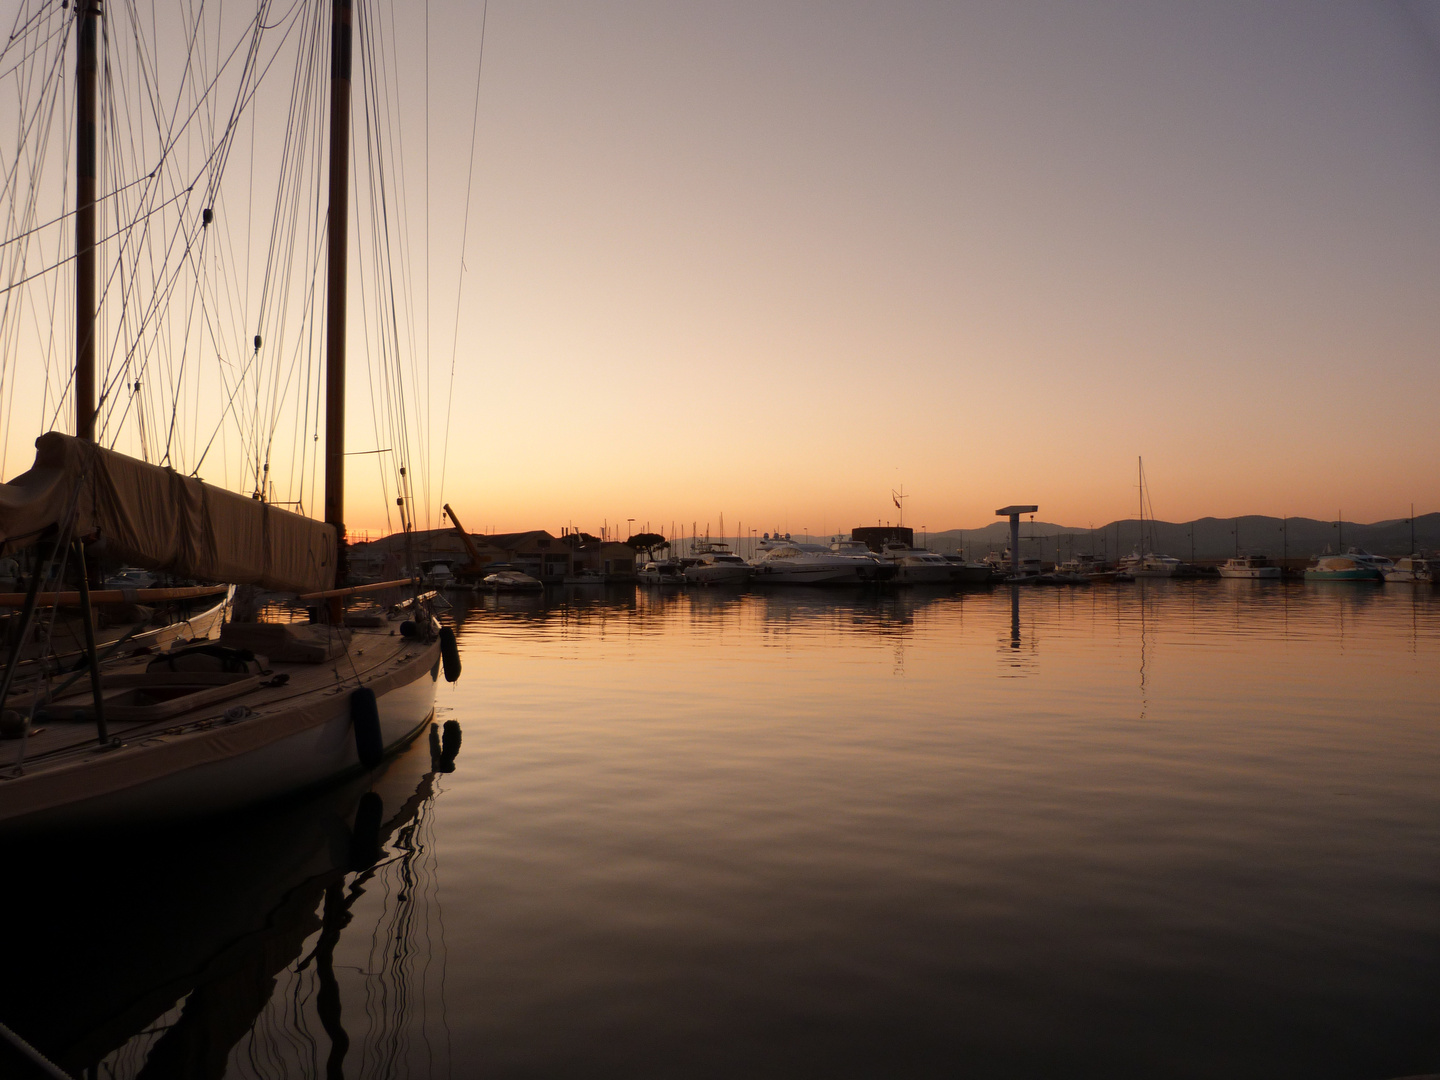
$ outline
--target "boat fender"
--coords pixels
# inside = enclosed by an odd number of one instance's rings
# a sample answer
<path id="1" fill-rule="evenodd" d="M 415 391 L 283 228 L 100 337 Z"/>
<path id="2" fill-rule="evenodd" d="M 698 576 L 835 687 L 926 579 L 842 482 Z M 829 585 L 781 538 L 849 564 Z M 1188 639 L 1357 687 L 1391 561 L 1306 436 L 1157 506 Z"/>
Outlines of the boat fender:
<path id="1" fill-rule="evenodd" d="M 439 640 L 445 678 L 447 682 L 454 683 L 461 677 L 461 663 L 456 639 L 453 629 L 447 625 L 440 629 Z"/>
<path id="2" fill-rule="evenodd" d="M 366 686 L 353 690 L 350 696 L 350 709 L 357 753 L 362 765 L 368 769 L 377 766 L 384 756 L 384 746 L 381 732 L 377 698 L 373 690 Z"/>
<path id="3" fill-rule="evenodd" d="M 373 791 L 368 791 L 361 796 L 356 809 L 354 825 L 352 832 L 348 861 L 348 871 L 359 873 L 369 869 L 379 860 L 381 854 L 380 833 L 383 822 L 384 805 L 381 796 Z"/>
<path id="4" fill-rule="evenodd" d="M 411 620 L 406 620 L 400 624 L 400 632 L 402 637 L 411 638 L 415 637 L 417 633 L 417 627 L 415 622 Z"/>

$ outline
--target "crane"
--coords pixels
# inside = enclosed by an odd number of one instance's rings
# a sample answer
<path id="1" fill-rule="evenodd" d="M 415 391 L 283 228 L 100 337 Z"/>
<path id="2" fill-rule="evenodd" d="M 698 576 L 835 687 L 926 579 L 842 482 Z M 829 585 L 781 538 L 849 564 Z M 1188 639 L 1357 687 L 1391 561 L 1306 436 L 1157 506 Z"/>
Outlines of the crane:
<path id="1" fill-rule="evenodd" d="M 448 516 L 459 535 L 471 561 L 468 567 L 462 568 L 461 573 L 475 574 L 481 572 L 482 568 L 481 556 L 470 535 L 459 521 L 455 513 L 448 503 L 443 506 L 444 513 Z"/>

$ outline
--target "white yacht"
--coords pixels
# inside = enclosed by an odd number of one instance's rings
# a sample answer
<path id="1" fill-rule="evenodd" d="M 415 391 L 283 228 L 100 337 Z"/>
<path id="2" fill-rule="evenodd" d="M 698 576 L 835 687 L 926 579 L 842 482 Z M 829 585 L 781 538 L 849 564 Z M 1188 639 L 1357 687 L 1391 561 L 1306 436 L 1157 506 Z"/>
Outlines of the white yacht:
<path id="1" fill-rule="evenodd" d="M 524 572 L 512 570 L 501 570 L 485 576 L 482 580 L 483 587 L 488 591 L 496 593 L 533 592 L 543 591 L 544 586 L 541 581 Z"/>
<path id="2" fill-rule="evenodd" d="M 1092 554 L 1079 554 L 1068 560 L 1057 564 L 1054 572 L 1058 575 L 1067 575 L 1066 580 L 1078 579 L 1093 583 L 1113 580 L 1116 574 L 1115 570 L 1111 568 L 1098 557 Z"/>
<path id="3" fill-rule="evenodd" d="M 1317 556 L 1315 563 L 1305 569 L 1304 575 L 1305 581 L 1337 581 L 1363 580 L 1376 581 L 1384 579 L 1387 572 L 1395 568 L 1395 564 L 1386 557 L 1373 555 L 1353 546 L 1343 555 L 1326 554 Z"/>
<path id="4" fill-rule="evenodd" d="M 897 568 L 897 581 L 906 584 L 948 584 L 954 579 L 953 567 L 944 556 L 921 549 L 914 549 L 903 543 L 890 542 L 883 545 L 880 557 Z"/>
<path id="5" fill-rule="evenodd" d="M 682 584 L 686 581 L 679 561 L 668 560 L 649 560 L 635 573 L 639 582 L 648 585 L 675 585 Z"/>
<path id="6" fill-rule="evenodd" d="M 1151 553 L 1142 554 L 1137 551 L 1121 560 L 1117 573 L 1132 579 L 1141 578 L 1166 578 L 1173 577 L 1180 572 L 1184 565 L 1181 561 L 1170 556 Z"/>
<path id="7" fill-rule="evenodd" d="M 687 584 L 704 585 L 741 585 L 749 580 L 753 572 L 752 567 L 740 556 L 730 551 L 728 544 L 716 541 L 706 541 L 697 547 L 694 559 L 683 571 L 683 578 Z"/>
<path id="8" fill-rule="evenodd" d="M 857 572 L 863 580 L 874 582 L 890 580 L 896 576 L 898 567 L 876 555 L 863 541 L 837 538 L 830 543 L 829 550 L 839 555 L 850 557 L 856 560 Z"/>
<path id="9" fill-rule="evenodd" d="M 1415 555 L 1397 560 L 1392 568 L 1383 571 L 1384 581 L 1423 584 L 1433 584 L 1436 579 L 1436 572 L 1440 567 L 1440 560 L 1430 559 Z"/>
<path id="10" fill-rule="evenodd" d="M 1219 569 L 1220 576 L 1225 578 L 1246 579 L 1277 579 L 1281 577 L 1281 568 L 1269 562 L 1265 555 L 1244 555 L 1228 559 Z"/>
<path id="11" fill-rule="evenodd" d="M 837 585 L 858 584 L 866 580 L 862 575 L 862 560 L 855 556 L 836 553 L 821 545 L 795 542 L 785 539 L 771 539 L 767 536 L 760 544 L 760 550 L 751 562 L 755 581 L 774 584 L 796 584 Z"/>

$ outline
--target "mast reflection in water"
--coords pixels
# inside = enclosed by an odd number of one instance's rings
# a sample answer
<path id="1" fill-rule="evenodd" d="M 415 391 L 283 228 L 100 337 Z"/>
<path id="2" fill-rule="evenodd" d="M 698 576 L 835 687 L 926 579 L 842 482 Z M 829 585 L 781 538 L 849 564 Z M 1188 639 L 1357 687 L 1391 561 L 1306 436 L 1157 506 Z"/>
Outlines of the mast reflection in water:
<path id="1" fill-rule="evenodd" d="M 5 889 L 0 910 L 12 932 L 0 994 L 0 1017 L 71 1076 L 159 1078 L 446 1075 L 450 1046 L 443 1004 L 446 953 L 431 819 L 440 774 L 453 771 L 460 746 L 460 726 L 452 719 L 371 774 L 304 800 L 256 812 L 246 820 L 84 839 L 69 837 L 8 852 L 12 866 L 34 867 L 24 888 Z M 11 1057 L 0 1056 L 0 1075 L 13 1065 Z"/>

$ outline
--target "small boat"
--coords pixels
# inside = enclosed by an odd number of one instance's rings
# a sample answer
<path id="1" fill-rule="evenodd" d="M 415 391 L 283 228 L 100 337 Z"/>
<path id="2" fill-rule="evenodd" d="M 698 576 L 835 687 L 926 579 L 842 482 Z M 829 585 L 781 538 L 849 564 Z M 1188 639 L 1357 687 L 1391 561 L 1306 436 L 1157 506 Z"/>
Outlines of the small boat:
<path id="1" fill-rule="evenodd" d="M 730 550 L 727 543 L 716 541 L 707 541 L 697 547 L 694 559 L 683 569 L 683 579 L 689 585 L 742 585 L 748 582 L 753 572 L 752 567 L 742 558 Z"/>
<path id="2" fill-rule="evenodd" d="M 1086 575 L 1074 570 L 1067 570 L 1057 566 L 1056 570 L 1046 573 L 1042 573 L 1038 579 L 1038 583 L 1043 584 L 1068 585 L 1087 585 L 1092 582 Z"/>
<path id="3" fill-rule="evenodd" d="M 1066 561 L 1057 564 L 1054 572 L 1058 575 L 1067 575 L 1073 584 L 1073 578 L 1077 576 L 1087 583 L 1094 583 L 1114 580 L 1116 571 L 1106 565 L 1103 561 L 1093 554 L 1080 554 Z"/>
<path id="4" fill-rule="evenodd" d="M 1183 572 L 1184 564 L 1179 560 L 1170 556 L 1152 553 L 1142 554 L 1138 551 L 1122 559 L 1116 575 L 1124 574 L 1127 581 L 1142 578 L 1167 578 L 1174 577 Z"/>
<path id="5" fill-rule="evenodd" d="M 1229 558 L 1219 569 L 1218 573 L 1222 578 L 1243 579 L 1279 579 L 1281 575 L 1281 568 L 1271 563 L 1266 555 L 1251 554 Z"/>
<path id="6" fill-rule="evenodd" d="M 581 569 L 563 577 L 563 583 L 567 586 L 600 586 L 606 584 L 607 576 L 602 572 L 589 569 Z"/>
<path id="7" fill-rule="evenodd" d="M 158 576 L 141 568 L 125 567 L 105 578 L 102 583 L 102 587 L 108 589 L 147 589 L 157 586 Z"/>
<path id="8" fill-rule="evenodd" d="M 523 572 L 514 570 L 502 570 L 485 576 L 482 580 L 483 587 L 488 591 L 495 593 L 514 593 L 543 591 L 544 586 L 541 581 Z"/>
<path id="9" fill-rule="evenodd" d="M 1416 555 L 1397 560 L 1392 568 L 1385 570 L 1383 575 L 1386 582 L 1395 582 L 1431 585 L 1436 580 L 1437 572 L 1440 568 L 1440 560 L 1430 559 Z"/>
<path id="10" fill-rule="evenodd" d="M 1382 581 L 1386 571 L 1394 568 L 1392 561 L 1385 557 L 1373 555 L 1353 546 L 1344 555 L 1326 554 L 1317 556 L 1315 562 L 1304 571 L 1304 580 L 1309 581 Z"/>
<path id="11" fill-rule="evenodd" d="M 649 560 L 635 573 L 640 584 L 651 585 L 681 585 L 685 583 L 684 571 L 680 562 L 670 559 L 664 560 Z"/>
<path id="12" fill-rule="evenodd" d="M 1008 546 L 1002 553 L 991 552 L 987 554 L 985 561 L 991 572 L 991 580 L 1014 584 L 1028 584 L 1037 583 L 1043 572 L 1041 560 L 1037 557 L 1023 557 L 1012 567 L 1011 554 Z"/>

